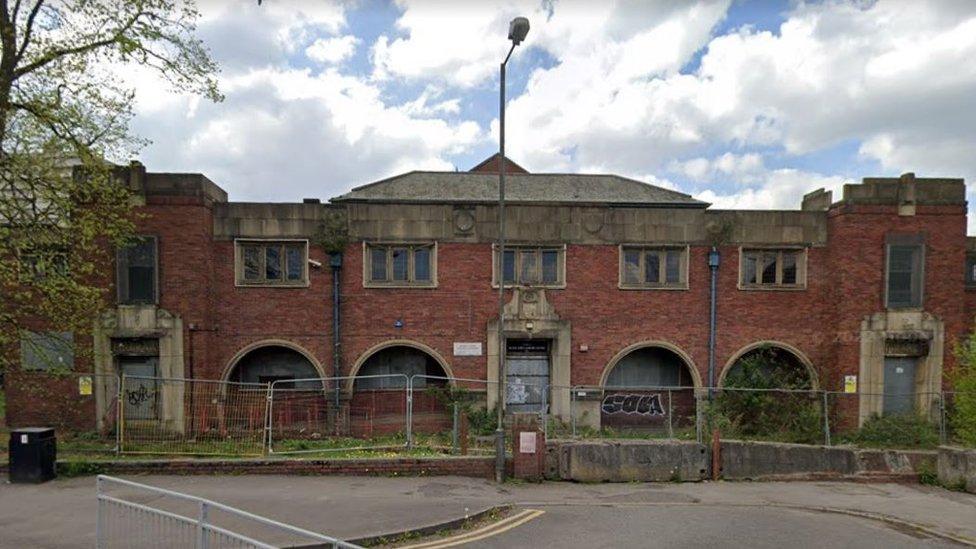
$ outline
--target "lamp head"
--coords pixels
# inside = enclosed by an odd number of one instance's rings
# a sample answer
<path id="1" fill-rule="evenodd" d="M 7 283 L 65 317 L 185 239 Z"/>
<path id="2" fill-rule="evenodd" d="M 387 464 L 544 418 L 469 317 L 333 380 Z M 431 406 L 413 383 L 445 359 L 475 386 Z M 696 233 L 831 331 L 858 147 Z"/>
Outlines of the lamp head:
<path id="1" fill-rule="evenodd" d="M 529 20 L 524 17 L 515 17 L 510 23 L 508 37 L 515 45 L 519 45 L 526 37 L 530 27 Z"/>

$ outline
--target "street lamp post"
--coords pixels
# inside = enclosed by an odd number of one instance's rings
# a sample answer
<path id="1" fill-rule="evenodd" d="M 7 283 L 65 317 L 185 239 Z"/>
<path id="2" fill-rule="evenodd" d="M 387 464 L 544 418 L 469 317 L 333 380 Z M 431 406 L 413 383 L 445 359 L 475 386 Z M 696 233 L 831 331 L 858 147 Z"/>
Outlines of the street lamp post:
<path id="1" fill-rule="evenodd" d="M 505 145 L 505 127 L 506 65 L 514 50 L 525 38 L 529 30 L 529 20 L 524 17 L 516 17 L 510 23 L 508 38 L 512 43 L 511 47 L 500 67 L 499 162 L 498 242 L 497 278 L 498 284 L 498 375 L 496 408 L 497 412 L 495 477 L 497 482 L 504 482 L 505 468 L 505 442 L 503 422 L 504 418 L 505 386 L 506 377 L 504 323 L 504 292 L 505 286 L 504 271 L 505 249 L 505 172 L 506 168 Z"/>

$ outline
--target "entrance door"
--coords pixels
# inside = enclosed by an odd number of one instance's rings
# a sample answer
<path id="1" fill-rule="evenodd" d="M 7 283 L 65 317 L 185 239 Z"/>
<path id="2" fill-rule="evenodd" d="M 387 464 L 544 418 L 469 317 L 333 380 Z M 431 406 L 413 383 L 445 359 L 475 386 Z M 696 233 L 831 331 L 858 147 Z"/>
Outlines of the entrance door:
<path id="1" fill-rule="evenodd" d="M 125 419 L 159 419 L 159 398 L 158 357 L 144 357 L 122 356 L 118 359 L 119 372 L 124 375 L 123 400 L 124 407 L 123 411 Z"/>
<path id="2" fill-rule="evenodd" d="M 506 409 L 510 412 L 542 412 L 544 403 L 548 406 L 545 391 L 549 383 L 550 360 L 548 340 L 507 340 L 506 345 Z"/>
<path id="3" fill-rule="evenodd" d="M 914 412 L 915 394 L 915 380 L 916 358 L 912 357 L 885 357 L 884 368 L 884 390 L 883 415 L 908 414 Z"/>

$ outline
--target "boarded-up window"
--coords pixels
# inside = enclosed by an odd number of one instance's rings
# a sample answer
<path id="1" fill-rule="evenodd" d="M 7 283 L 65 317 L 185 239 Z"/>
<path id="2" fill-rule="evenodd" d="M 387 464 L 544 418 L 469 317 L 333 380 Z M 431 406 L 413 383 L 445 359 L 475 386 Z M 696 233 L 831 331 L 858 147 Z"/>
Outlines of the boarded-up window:
<path id="1" fill-rule="evenodd" d="M 886 299 L 888 308 L 910 308 L 921 307 L 922 298 L 923 248 L 921 244 L 902 243 L 897 240 L 893 243 L 889 243 L 887 251 L 887 270 Z"/>
<path id="2" fill-rule="evenodd" d="M 240 240 L 236 242 L 237 252 L 237 285 L 274 286 L 303 286 L 307 284 L 307 241 L 254 241 Z"/>
<path id="3" fill-rule="evenodd" d="M 73 334 L 69 332 L 47 332 L 39 333 L 24 331 L 21 338 L 21 365 L 24 370 L 51 370 L 72 369 L 74 365 L 74 355 Z"/>
<path id="4" fill-rule="evenodd" d="M 118 299 L 120 304 L 152 304 L 157 302 L 157 285 L 158 281 L 157 270 L 157 241 L 155 237 L 140 237 L 128 246 L 117 250 L 117 275 Z"/>

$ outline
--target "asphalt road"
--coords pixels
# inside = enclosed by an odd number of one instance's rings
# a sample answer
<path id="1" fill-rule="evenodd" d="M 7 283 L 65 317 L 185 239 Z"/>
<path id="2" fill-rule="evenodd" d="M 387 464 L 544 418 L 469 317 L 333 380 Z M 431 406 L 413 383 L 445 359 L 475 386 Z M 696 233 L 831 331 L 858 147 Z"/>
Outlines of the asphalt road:
<path id="1" fill-rule="evenodd" d="M 688 548 L 727 547 L 772 548 L 781 549 L 857 547 L 861 548 L 960 547 L 955 544 L 911 530 L 896 528 L 879 521 L 836 514 L 759 506 L 741 507 L 663 504 L 646 506 L 620 507 L 575 505 L 535 507 L 546 512 L 536 518 L 498 535 L 474 541 L 463 546 L 473 548 L 611 547 Z"/>
<path id="2" fill-rule="evenodd" d="M 950 546 L 940 538 L 927 537 L 907 526 L 895 528 L 882 521 L 815 510 L 826 508 L 852 513 L 871 513 L 976 543 L 976 495 L 956 493 L 929 486 L 832 482 L 744 482 L 579 484 L 563 482 L 495 484 L 487 480 L 457 477 L 396 477 L 214 476 L 135 476 L 131 480 L 208 498 L 299 527 L 348 539 L 392 533 L 461 518 L 500 505 L 513 505 L 518 512 L 534 508 L 545 512 L 506 530 L 497 528 L 463 547 L 680 547 L 736 546 L 753 547 L 865 547 Z M 91 548 L 94 544 L 95 478 L 61 479 L 41 485 L 11 485 L 0 482 L 0 548 Z M 161 500 L 132 492 L 135 501 L 169 509 Z M 218 515 L 215 522 L 249 535 L 248 525 L 225 521 Z"/>

